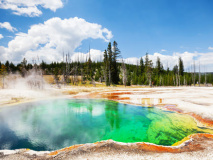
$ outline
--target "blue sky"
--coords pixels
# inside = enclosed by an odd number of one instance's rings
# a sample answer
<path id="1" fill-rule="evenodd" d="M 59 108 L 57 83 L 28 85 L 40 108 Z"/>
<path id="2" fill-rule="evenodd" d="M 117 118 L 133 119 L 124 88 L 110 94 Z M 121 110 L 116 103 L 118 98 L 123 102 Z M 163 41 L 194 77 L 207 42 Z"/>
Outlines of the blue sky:
<path id="1" fill-rule="evenodd" d="M 99 51 L 104 51 L 107 47 L 107 41 L 112 41 L 116 40 L 121 51 L 122 57 L 126 59 L 130 58 L 128 63 L 135 63 L 137 58 L 144 56 L 147 51 L 153 59 L 153 62 L 158 55 L 164 63 L 173 60 L 176 62 L 179 56 L 183 56 L 185 60 L 185 65 L 188 69 L 191 63 L 195 60 L 207 65 L 213 70 L 212 60 L 213 54 L 213 1 L 209 0 L 136 0 L 132 1 L 128 0 L 72 0 L 46 0 L 52 2 L 47 4 L 46 3 L 36 4 L 31 3 L 26 5 L 29 9 L 26 13 L 9 9 L 10 5 L 15 5 L 19 7 L 18 0 L 14 0 L 13 4 L 7 2 L 7 0 L 0 0 L 0 23 L 9 22 L 13 28 L 17 28 L 15 32 L 8 31 L 5 27 L 0 28 L 0 34 L 4 37 L 0 39 L 0 54 L 3 60 L 7 57 L 11 57 L 7 54 L 12 54 L 20 44 L 12 44 L 12 48 L 7 44 L 18 36 L 20 32 L 28 34 L 24 36 L 29 36 L 28 31 L 32 25 L 44 24 L 47 21 L 57 16 L 62 20 L 76 17 L 84 19 L 88 23 L 101 25 L 102 35 L 105 36 L 111 32 L 113 36 L 106 40 L 102 37 L 97 37 L 92 34 L 80 38 L 75 35 L 78 43 L 71 48 L 62 47 L 65 52 L 69 52 L 73 55 L 79 52 L 87 54 L 89 44 L 94 51 L 94 55 L 98 55 Z M 18 54 L 22 58 L 37 53 L 35 52 L 48 42 L 46 42 L 38 48 L 30 46 L 27 51 L 23 49 L 16 53 L 11 60 L 18 61 Z M 41 12 L 36 12 L 37 15 L 30 15 L 31 7 L 36 7 Z M 60 56 L 55 54 L 56 60 L 60 60 Z M 70 43 L 75 43 L 75 39 L 67 41 Z M 39 55 L 46 54 L 39 50 Z M 204 63 L 203 60 L 209 60 L 209 63 Z M 105 27 L 108 31 L 106 32 L 103 30 Z M 54 1 L 58 3 L 51 4 Z M 39 40 L 38 45 L 42 42 Z M 71 32 L 70 36 L 74 36 Z"/>

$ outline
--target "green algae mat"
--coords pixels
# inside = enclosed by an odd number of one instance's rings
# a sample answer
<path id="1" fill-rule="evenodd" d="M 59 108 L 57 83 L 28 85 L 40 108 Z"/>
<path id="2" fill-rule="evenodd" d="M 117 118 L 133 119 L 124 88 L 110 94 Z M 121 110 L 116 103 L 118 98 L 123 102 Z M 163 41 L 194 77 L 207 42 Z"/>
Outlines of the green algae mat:
<path id="1" fill-rule="evenodd" d="M 45 150 L 54 150 L 77 144 L 91 143 L 103 140 L 113 139 L 113 141 L 134 143 L 135 142 L 147 142 L 156 144 L 169 146 L 181 140 L 188 135 L 195 133 L 213 133 L 213 130 L 205 128 L 198 127 L 193 118 L 187 115 L 179 114 L 174 112 L 161 110 L 155 107 L 146 107 L 123 104 L 108 100 L 86 99 L 56 99 L 58 100 L 44 101 L 24 104 L 11 107 L 3 108 L 0 111 L 0 149 L 14 149 L 27 148 L 38 151 Z"/>

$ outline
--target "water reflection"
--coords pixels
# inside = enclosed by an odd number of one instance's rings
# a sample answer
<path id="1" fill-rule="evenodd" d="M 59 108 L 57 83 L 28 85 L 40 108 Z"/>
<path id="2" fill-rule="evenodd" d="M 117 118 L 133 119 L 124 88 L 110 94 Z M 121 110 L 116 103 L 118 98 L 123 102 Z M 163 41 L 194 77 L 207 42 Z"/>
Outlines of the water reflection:
<path id="1" fill-rule="evenodd" d="M 106 118 L 110 125 L 111 126 L 111 130 L 116 129 L 114 128 L 119 129 L 120 123 L 120 118 L 118 110 L 118 103 L 116 102 L 107 102 L 105 106 L 105 114 Z"/>

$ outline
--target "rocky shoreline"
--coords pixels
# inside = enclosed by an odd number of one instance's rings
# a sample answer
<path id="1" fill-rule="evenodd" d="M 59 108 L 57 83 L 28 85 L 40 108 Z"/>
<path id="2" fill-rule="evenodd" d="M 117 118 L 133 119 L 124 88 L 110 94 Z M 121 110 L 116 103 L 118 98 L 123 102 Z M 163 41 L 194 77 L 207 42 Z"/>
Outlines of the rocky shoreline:
<path id="1" fill-rule="evenodd" d="M 126 143 L 116 142 L 112 140 L 103 141 L 95 143 L 88 144 L 76 145 L 59 150 L 51 152 L 47 151 L 43 152 L 43 151 L 38 152 L 27 149 L 13 150 L 0 150 L 0 158 L 5 160 L 10 159 L 37 159 L 41 160 L 46 159 L 91 159 L 98 158 L 97 155 L 103 159 L 116 156 L 114 155 L 125 155 L 131 159 L 137 157 L 142 159 L 155 158 L 161 158 L 165 157 L 171 159 L 178 159 L 183 156 L 187 159 L 187 155 L 193 158 L 193 155 L 197 159 L 209 158 L 213 156 L 212 149 L 213 151 L 213 135 L 209 134 L 193 134 L 184 139 L 178 146 L 164 146 L 141 142 L 137 143 Z"/>

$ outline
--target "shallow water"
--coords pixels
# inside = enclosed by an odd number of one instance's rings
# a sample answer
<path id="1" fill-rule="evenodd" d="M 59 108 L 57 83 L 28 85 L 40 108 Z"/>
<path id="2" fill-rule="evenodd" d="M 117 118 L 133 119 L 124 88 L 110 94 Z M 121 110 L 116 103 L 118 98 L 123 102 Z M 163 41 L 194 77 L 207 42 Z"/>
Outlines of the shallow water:
<path id="1" fill-rule="evenodd" d="M 96 142 L 102 140 L 112 139 L 121 142 L 148 142 L 161 145 L 171 145 L 191 134 L 196 133 L 213 133 L 213 131 L 209 129 L 197 127 L 196 123 L 192 117 L 169 111 L 164 111 L 154 107 L 142 107 L 118 103 L 113 101 L 88 99 L 83 100 L 69 99 L 57 99 L 59 100 L 46 101 L 24 104 L 7 108 L 2 108 L 0 111 L 0 149 L 11 149 L 28 148 L 39 151 L 44 150 L 54 150 L 59 149 L 76 144 L 80 144 Z"/>

